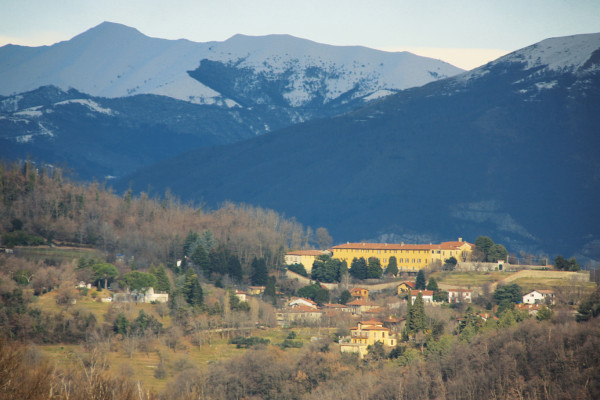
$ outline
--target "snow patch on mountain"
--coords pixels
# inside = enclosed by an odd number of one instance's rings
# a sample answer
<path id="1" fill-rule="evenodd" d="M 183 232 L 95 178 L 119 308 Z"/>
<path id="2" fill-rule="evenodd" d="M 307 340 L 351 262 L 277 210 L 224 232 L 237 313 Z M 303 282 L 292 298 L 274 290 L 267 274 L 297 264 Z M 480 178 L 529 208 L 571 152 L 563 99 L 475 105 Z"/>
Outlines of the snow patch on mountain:
<path id="1" fill-rule="evenodd" d="M 397 93 L 396 92 L 388 90 L 379 90 L 375 92 L 374 92 L 370 95 L 365 97 L 364 99 L 365 101 L 369 101 L 377 99 L 384 97 L 386 97 L 395 93 Z"/>
<path id="2" fill-rule="evenodd" d="M 41 117 L 43 114 L 43 112 L 39 110 L 43 107 L 41 106 L 36 106 L 17 112 L 16 112 L 12 115 L 19 116 L 35 118 Z"/>
<path id="3" fill-rule="evenodd" d="M 93 111 L 107 115 L 112 116 L 118 113 L 108 108 L 104 108 L 94 101 L 89 99 L 70 99 L 72 100 L 67 100 L 55 103 L 55 106 L 59 106 L 71 104 L 78 104 L 86 107 Z"/>
<path id="4" fill-rule="evenodd" d="M 525 69 L 542 68 L 547 70 L 563 72 L 571 71 L 575 71 L 581 67 L 589 60 L 592 53 L 600 48 L 600 33 L 586 34 L 547 39 L 533 45 L 509 54 L 491 63 L 495 64 L 505 62 L 525 64 Z"/>

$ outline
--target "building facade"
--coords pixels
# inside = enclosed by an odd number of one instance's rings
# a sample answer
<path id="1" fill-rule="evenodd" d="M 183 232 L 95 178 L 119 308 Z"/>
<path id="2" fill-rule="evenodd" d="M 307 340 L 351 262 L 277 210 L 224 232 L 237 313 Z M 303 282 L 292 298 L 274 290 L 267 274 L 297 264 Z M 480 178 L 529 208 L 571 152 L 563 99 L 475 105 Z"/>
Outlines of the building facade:
<path id="1" fill-rule="evenodd" d="M 360 321 L 355 329 L 352 327 L 350 337 L 340 343 L 340 348 L 341 352 L 345 352 L 358 353 L 362 359 L 368 352 L 367 350 L 368 346 L 373 345 L 377 342 L 381 342 L 386 347 L 395 347 L 399 341 L 396 334 L 391 332 L 389 328 L 385 327 L 382 322 L 372 319 L 368 321 Z"/>
<path id="2" fill-rule="evenodd" d="M 367 260 L 372 257 L 378 258 L 383 269 L 387 267 L 392 256 L 396 258 L 397 265 L 400 272 L 415 272 L 430 265 L 434 262 L 439 262 L 443 264 L 445 260 L 451 257 L 455 257 L 458 262 L 462 262 L 470 260 L 472 252 L 475 246 L 459 238 L 458 241 L 447 242 L 443 242 L 439 244 L 412 244 L 364 243 L 348 243 L 336 246 L 331 249 L 334 258 L 345 261 L 349 267 L 355 258 L 363 258 Z"/>
<path id="3" fill-rule="evenodd" d="M 310 275 L 314 261 L 319 256 L 326 255 L 330 255 L 329 251 L 311 250 L 299 250 L 286 253 L 285 258 L 284 256 L 286 265 L 301 264 L 303 265 L 307 273 Z"/>

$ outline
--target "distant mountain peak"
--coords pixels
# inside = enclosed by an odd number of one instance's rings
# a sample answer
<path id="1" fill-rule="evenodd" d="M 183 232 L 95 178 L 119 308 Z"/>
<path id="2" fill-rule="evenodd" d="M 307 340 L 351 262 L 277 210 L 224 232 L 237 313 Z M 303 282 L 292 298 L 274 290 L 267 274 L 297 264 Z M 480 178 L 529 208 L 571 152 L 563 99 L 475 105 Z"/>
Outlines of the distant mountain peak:
<path id="1" fill-rule="evenodd" d="M 551 38 L 547 39 L 535 44 L 513 52 L 491 63 L 494 64 L 505 62 L 516 63 L 521 63 L 525 65 L 525 69 L 542 68 L 555 71 L 569 71 L 574 72 L 584 66 L 596 50 L 600 49 L 600 33 L 593 33 Z"/>

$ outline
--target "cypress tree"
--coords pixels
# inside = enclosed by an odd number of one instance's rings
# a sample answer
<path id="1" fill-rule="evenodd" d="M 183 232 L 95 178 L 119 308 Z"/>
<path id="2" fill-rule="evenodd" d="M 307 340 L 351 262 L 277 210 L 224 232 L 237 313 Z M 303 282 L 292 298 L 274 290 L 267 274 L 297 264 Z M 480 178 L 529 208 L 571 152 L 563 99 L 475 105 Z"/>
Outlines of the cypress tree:
<path id="1" fill-rule="evenodd" d="M 397 260 L 395 256 L 391 256 L 389 260 L 389 262 L 385 272 L 387 276 L 388 275 L 392 275 L 396 276 L 398 273 Z"/>
<path id="2" fill-rule="evenodd" d="M 190 268 L 186 273 L 184 286 L 183 291 L 186 301 L 191 305 L 202 305 L 203 301 L 203 291 L 198 277 Z"/>
<path id="3" fill-rule="evenodd" d="M 425 290 L 426 286 L 426 282 L 425 277 L 423 270 L 419 270 L 416 280 L 415 289 L 420 290 Z"/>
<path id="4" fill-rule="evenodd" d="M 433 277 L 430 277 L 429 281 L 427 285 L 427 290 L 430 290 L 436 292 L 439 290 L 437 282 Z"/>
<path id="5" fill-rule="evenodd" d="M 252 270 L 251 279 L 252 284 L 262 286 L 266 285 L 268 276 L 268 271 L 266 265 L 265 259 L 263 258 L 258 259 L 255 257 L 252 262 L 251 266 Z"/>
<path id="6" fill-rule="evenodd" d="M 420 294 L 419 292 L 415 299 L 415 301 L 410 310 L 410 331 L 414 333 L 421 331 L 424 331 L 427 327 L 425 310 L 424 309 L 424 305 L 421 292 Z"/>

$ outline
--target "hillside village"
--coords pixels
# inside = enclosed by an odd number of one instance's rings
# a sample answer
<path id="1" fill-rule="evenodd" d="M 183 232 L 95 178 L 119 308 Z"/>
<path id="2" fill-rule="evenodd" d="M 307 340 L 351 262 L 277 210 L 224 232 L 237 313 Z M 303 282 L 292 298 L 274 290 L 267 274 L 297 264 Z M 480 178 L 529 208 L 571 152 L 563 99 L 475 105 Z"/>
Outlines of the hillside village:
<path id="1" fill-rule="evenodd" d="M 487 236 L 428 244 L 392 243 L 347 243 L 334 246 L 327 240 L 316 241 L 302 226 L 271 211 L 227 204 L 211 213 L 191 208 L 171 199 L 161 201 L 128 195 L 116 196 L 98 185 L 80 186 L 65 179 L 56 171 L 42 171 L 29 164 L 0 170 L 4 208 L 1 213 L 0 282 L 0 350 L 19 352 L 20 372 L 28 374 L 50 365 L 50 383 L 66 380 L 84 393 L 93 382 L 85 379 L 100 362 L 103 379 L 121 388 L 146 388 L 149 393 L 160 393 L 161 399 L 187 399 L 187 389 L 200 398 L 219 398 L 241 382 L 246 382 L 240 392 L 260 398 L 304 398 L 280 394 L 279 389 L 306 394 L 331 389 L 334 382 L 364 382 L 355 374 L 387 372 L 396 377 L 448 359 L 459 359 L 470 350 L 485 354 L 478 346 L 494 331 L 502 338 L 516 330 L 543 330 L 552 325 L 554 338 L 594 328 L 598 273 L 581 270 L 575 258 L 556 257 L 551 265 L 541 256 L 536 263 L 515 263 L 516 257 Z M 248 371 L 280 378 L 276 393 L 264 396 L 264 388 L 251 389 L 258 378 L 251 378 Z M 28 354 L 34 354 L 48 363 L 29 364 Z M 13 386 L 12 398 L 29 398 Z M 318 229 L 321 239 L 328 239 L 323 228 Z M 203 383 L 190 389 L 193 381 Z M 211 391 L 211 397 L 197 393 Z"/>
<path id="2" fill-rule="evenodd" d="M 463 311 L 467 307 L 482 324 L 489 319 L 499 321 L 497 305 L 492 308 L 480 302 L 475 305 L 485 291 L 493 290 L 523 276 L 547 278 L 559 273 L 561 279 L 589 282 L 589 272 L 553 271 L 553 265 L 515 265 L 507 263 L 508 256 L 503 254 L 504 259 L 493 262 L 480 261 L 483 255 L 477 245 L 459 239 L 454 241 L 431 244 L 345 243 L 326 250 L 302 250 L 290 251 L 285 254 L 285 276 L 273 281 L 281 286 L 284 281 L 296 282 L 300 289 L 318 287 L 327 293 L 326 300 L 297 296 L 277 290 L 270 300 L 276 305 L 276 325 L 285 329 L 304 326 L 320 326 L 332 328 L 341 321 L 352 325 L 345 334 L 336 337 L 340 352 L 356 354 L 363 359 L 374 346 L 380 345 L 388 352 L 401 343 L 413 341 L 418 331 L 407 327 L 411 307 L 419 304 L 423 307 L 452 308 Z M 334 260 L 346 266 L 350 260 L 351 267 L 364 258 L 377 265 L 386 265 L 378 279 L 355 280 L 346 270 L 339 282 L 321 282 L 311 278 L 311 272 L 321 264 Z M 535 318 L 541 310 L 549 312 L 557 300 L 554 291 L 543 286 L 526 293 L 514 301 L 515 310 Z M 109 297 L 102 297 L 101 301 L 107 303 L 169 303 L 169 293 L 156 293 L 153 287 L 139 287 L 131 291 L 125 286 Z M 498 281 L 489 282 L 488 287 L 473 285 L 468 281 L 449 284 L 435 281 L 435 276 L 454 271 L 461 273 L 508 273 Z M 239 286 L 231 292 L 241 304 L 248 304 L 253 298 L 269 301 L 265 294 L 266 286 Z M 91 284 L 82 282 L 77 286 L 90 288 Z M 425 271 L 430 280 L 425 285 Z M 341 293 L 339 297 L 328 293 Z M 388 269 L 395 263 L 397 268 Z M 461 320 L 457 318 L 455 323 L 460 324 Z"/>

